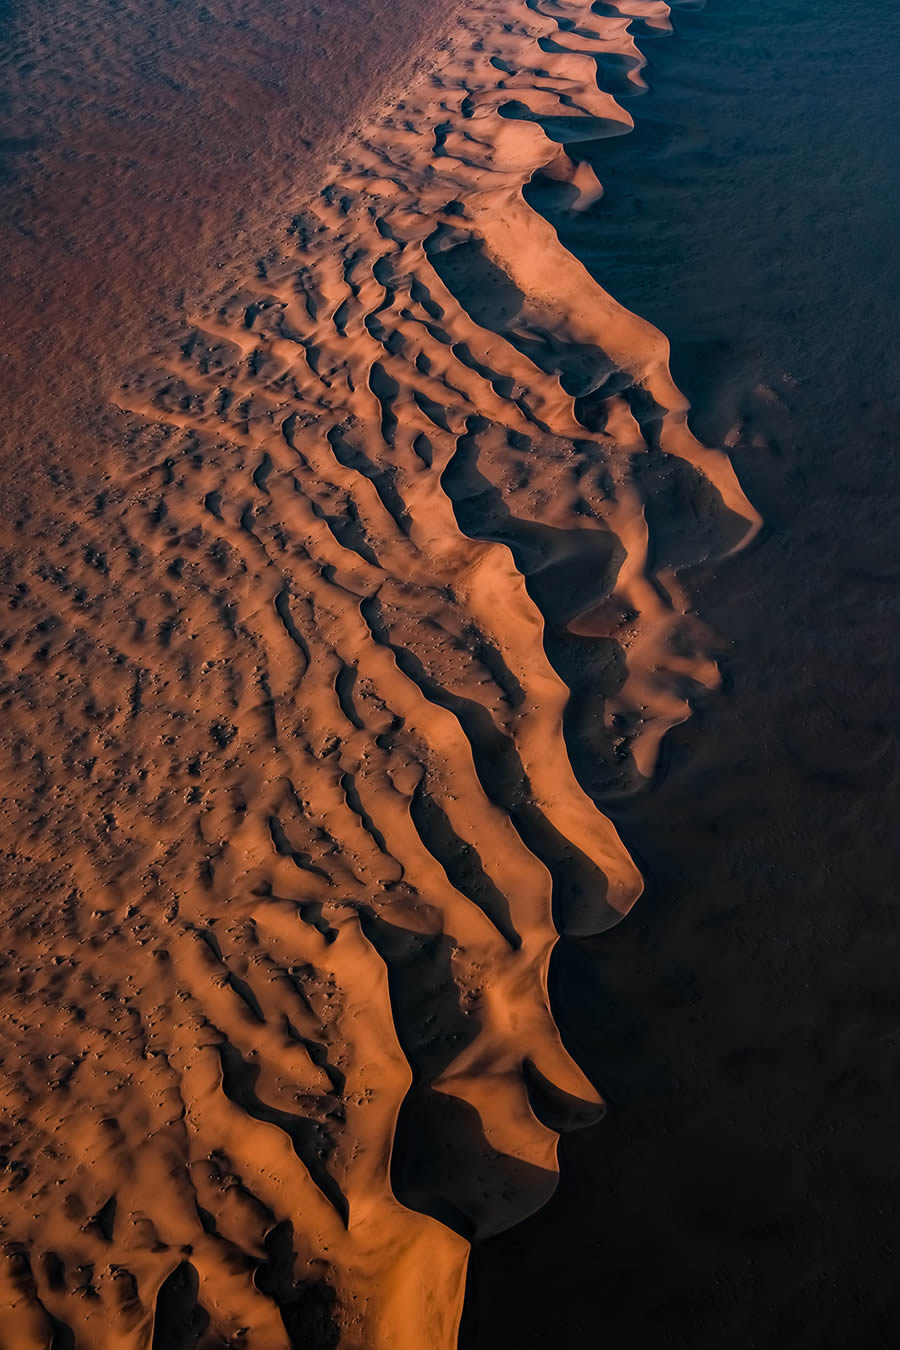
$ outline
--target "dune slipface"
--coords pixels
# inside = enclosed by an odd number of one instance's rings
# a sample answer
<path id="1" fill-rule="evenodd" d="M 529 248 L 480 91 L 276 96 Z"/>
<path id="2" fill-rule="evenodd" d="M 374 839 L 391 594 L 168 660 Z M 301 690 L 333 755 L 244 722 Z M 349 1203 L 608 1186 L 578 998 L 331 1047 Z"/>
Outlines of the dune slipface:
<path id="1" fill-rule="evenodd" d="M 8 1182 L 0 1210 L 8 1251 L 4 1345 L 108 1348 L 318 1345 L 448 1350 L 455 1344 L 469 1240 L 517 1222 L 552 1193 L 558 1130 L 599 1117 L 599 1097 L 562 1048 L 547 1002 L 546 971 L 556 933 L 597 934 L 635 903 L 642 881 L 613 827 L 575 780 L 562 732 L 569 690 L 548 656 L 550 632 L 576 638 L 601 696 L 611 784 L 622 790 L 649 776 L 661 737 L 718 674 L 671 570 L 654 568 L 638 461 L 651 447 L 688 502 L 680 560 L 739 547 L 759 526 L 725 455 L 697 443 L 668 370 L 666 339 L 600 290 L 522 193 L 563 192 L 578 211 L 603 191 L 565 143 L 628 132 L 631 118 L 602 85 L 642 88 L 634 28 L 667 29 L 668 7 L 653 0 L 523 4 L 470 5 L 434 71 L 371 126 L 278 251 L 130 371 L 112 398 L 134 417 L 118 470 L 101 482 L 73 482 L 57 518 L 32 522 L 33 551 L 5 548 L 11 601 L 3 639 L 4 776 L 13 784 L 2 828 L 13 882 L 4 889 L 2 1095 Z"/>

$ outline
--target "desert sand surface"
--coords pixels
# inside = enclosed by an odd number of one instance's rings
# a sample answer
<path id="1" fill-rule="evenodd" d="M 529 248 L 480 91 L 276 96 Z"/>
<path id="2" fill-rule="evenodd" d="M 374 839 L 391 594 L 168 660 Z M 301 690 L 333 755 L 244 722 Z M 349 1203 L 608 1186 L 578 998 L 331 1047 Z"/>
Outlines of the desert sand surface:
<path id="1" fill-rule="evenodd" d="M 15 489 L 38 487 L 49 452 L 74 460 L 105 451 L 104 409 L 123 351 L 138 352 L 160 325 L 239 274 L 256 252 L 268 249 L 302 199 L 321 188 L 329 159 L 375 103 L 393 97 L 431 56 L 454 9 L 433 0 L 401 7 L 382 0 L 264 0 L 4 0 L 0 7 L 0 190 L 4 250 L 0 284 L 4 481 L 19 464 L 25 469 Z"/>
<path id="2" fill-rule="evenodd" d="M 668 736 L 654 788 L 613 815 L 647 882 L 629 920 L 597 940 L 559 943 L 551 966 L 551 1003 L 566 1044 L 608 1102 L 603 1124 L 562 1140 L 560 1190 L 528 1223 L 473 1249 L 464 1350 L 547 1345 L 663 1346 L 697 1350 L 888 1348 L 898 1343 L 897 1206 L 900 1193 L 898 1054 L 898 538 L 898 181 L 900 20 L 896 11 L 854 3 L 709 3 L 702 12 L 674 14 L 675 36 L 642 42 L 651 94 L 626 105 L 636 121 L 631 138 L 584 149 L 608 193 L 592 217 L 560 224 L 565 241 L 619 301 L 652 321 L 670 338 L 672 374 L 692 404 L 692 426 L 710 444 L 728 444 L 743 487 L 766 522 L 751 548 L 722 564 L 681 574 L 704 620 L 720 638 L 725 689 Z M 592 788 L 590 746 L 571 725 L 568 745 L 582 782 Z"/>
<path id="3" fill-rule="evenodd" d="M 573 138 L 626 135 L 632 119 L 596 79 L 601 60 L 642 88 L 632 17 L 665 32 L 668 7 L 642 0 L 597 21 L 578 3 L 548 11 L 507 2 L 467 8 L 431 64 L 394 106 L 364 126 L 283 239 L 205 304 L 196 303 L 123 364 L 108 394 L 122 438 L 100 468 L 53 461 L 44 468 L 58 495 L 52 511 L 23 505 L 9 526 L 4 807 L 10 869 L 3 1100 L 11 1186 L 2 1221 L 14 1251 L 8 1336 L 24 1347 L 61 1333 L 92 1347 L 176 1344 L 284 1346 L 312 1333 L 325 1345 L 449 1347 L 456 1343 L 468 1243 L 516 1223 L 553 1194 L 558 1129 L 600 1117 L 601 1097 L 563 1048 L 547 1001 L 547 964 L 559 931 L 582 936 L 606 930 L 635 903 L 643 882 L 613 826 L 575 779 L 562 730 L 571 691 L 544 647 L 549 628 L 582 648 L 611 787 L 632 792 L 651 775 L 663 734 L 689 714 L 691 691 L 718 685 L 719 673 L 672 568 L 657 560 L 632 459 L 651 450 L 693 507 L 678 535 L 680 552 L 697 560 L 739 551 L 760 527 L 725 453 L 694 438 L 657 329 L 615 303 L 522 196 L 526 181 L 544 180 L 578 211 L 603 191 L 565 152 Z"/>
<path id="4" fill-rule="evenodd" d="M 809 589 L 780 589 L 765 618 L 777 632 L 759 686 L 740 665 L 741 618 L 785 560 L 758 498 L 785 516 L 799 469 L 788 453 L 806 367 L 772 368 L 769 348 L 698 357 L 725 312 L 688 243 L 696 227 L 677 157 L 695 153 L 714 93 L 685 86 L 671 111 L 646 82 L 646 51 L 683 41 L 709 17 L 653 0 L 484 0 L 458 12 L 419 11 L 393 34 L 393 12 L 321 6 L 293 13 L 209 4 L 174 22 L 167 6 L 68 19 L 36 68 L 103 72 L 31 105 L 34 143 L 15 141 L 7 190 L 20 203 L 5 325 L 12 393 L 3 535 L 2 834 L 6 867 L 0 983 L 2 1347 L 450 1350 L 457 1344 L 470 1252 L 476 1253 L 463 1341 L 495 1346 L 604 1338 L 613 1317 L 600 1302 L 596 1231 L 620 1242 L 624 1220 L 611 1218 L 626 1129 L 604 1115 L 608 994 L 594 975 L 620 958 L 625 1031 L 608 1079 L 636 1112 L 671 1087 L 669 1066 L 632 1024 L 668 1024 L 704 983 L 720 1019 L 755 957 L 733 934 L 761 883 L 742 858 L 753 828 L 744 741 L 709 731 L 732 706 L 758 754 L 776 671 L 798 700 L 784 604 L 809 605 Z M 732 1023 L 719 1079 L 701 1084 L 741 1185 L 764 1163 L 734 1146 L 729 1089 L 773 1052 Z M 662 946 L 675 884 L 713 885 L 708 832 L 718 838 L 731 886 L 690 923 L 707 937 L 681 958 Z M 640 181 L 640 108 L 654 103 L 669 140 L 650 154 L 642 225 L 625 219 L 606 185 Z M 27 90 L 41 25 L 14 15 L 16 91 Z M 661 1258 L 687 1262 L 697 1230 L 671 1211 Z M 864 742 L 882 686 L 874 673 L 848 740 Z M 642 1253 L 619 1248 L 619 1296 L 639 1286 Z M 559 1134 L 574 1130 L 567 1191 L 559 1192 Z M 658 286 L 660 240 L 675 253 L 673 292 Z M 642 1118 L 651 1152 L 670 1137 L 656 1111 Z M 825 1106 L 801 1079 L 796 1087 L 816 1122 Z M 716 82 L 715 47 L 706 35 L 706 79 Z M 649 267 L 628 272 L 627 237 Z M 688 1018 L 684 1053 L 702 1051 Z"/>

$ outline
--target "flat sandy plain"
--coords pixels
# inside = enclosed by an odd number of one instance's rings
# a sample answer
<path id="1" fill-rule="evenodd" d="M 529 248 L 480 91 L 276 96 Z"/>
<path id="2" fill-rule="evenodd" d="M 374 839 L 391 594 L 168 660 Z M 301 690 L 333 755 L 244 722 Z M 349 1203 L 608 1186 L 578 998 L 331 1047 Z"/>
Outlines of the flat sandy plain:
<path id="1" fill-rule="evenodd" d="M 4 1348 L 454 1347 L 471 1270 L 461 1344 L 890 1345 L 897 1010 L 889 862 L 896 793 L 889 613 L 894 597 L 891 341 L 891 127 L 871 133 L 893 35 L 847 4 L 831 22 L 802 8 L 492 0 L 460 11 L 175 5 L 15 8 L 7 15 L 10 83 L 3 350 L 10 371 L 3 526 L 2 825 L 5 860 L 2 1020 Z"/>

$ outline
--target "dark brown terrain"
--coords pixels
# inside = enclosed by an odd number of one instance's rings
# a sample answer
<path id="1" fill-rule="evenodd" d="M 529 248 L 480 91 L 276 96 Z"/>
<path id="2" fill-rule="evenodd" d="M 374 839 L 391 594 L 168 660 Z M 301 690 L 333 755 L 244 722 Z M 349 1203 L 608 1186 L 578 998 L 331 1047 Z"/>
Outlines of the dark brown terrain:
<path id="1" fill-rule="evenodd" d="M 896 1344 L 900 1315 L 896 1289 L 900 1022 L 898 971 L 898 516 L 900 509 L 898 338 L 898 12 L 859 3 L 712 0 L 702 12 L 675 14 L 676 36 L 645 44 L 651 95 L 631 105 L 637 128 L 628 140 L 585 149 L 609 196 L 565 238 L 618 300 L 655 322 L 672 342 L 672 373 L 693 404 L 693 427 L 712 444 L 738 429 L 733 457 L 746 491 L 767 522 L 755 545 L 723 566 L 695 571 L 689 583 L 699 612 L 723 641 L 727 690 L 669 735 L 658 780 L 650 792 L 612 813 L 644 874 L 648 889 L 628 920 L 602 939 L 558 946 L 551 973 L 552 1004 L 566 1043 L 606 1097 L 610 1113 L 597 1128 L 562 1139 L 560 1190 L 532 1220 L 472 1252 L 464 1350 L 555 1344 L 735 1349 L 871 1350 Z"/>

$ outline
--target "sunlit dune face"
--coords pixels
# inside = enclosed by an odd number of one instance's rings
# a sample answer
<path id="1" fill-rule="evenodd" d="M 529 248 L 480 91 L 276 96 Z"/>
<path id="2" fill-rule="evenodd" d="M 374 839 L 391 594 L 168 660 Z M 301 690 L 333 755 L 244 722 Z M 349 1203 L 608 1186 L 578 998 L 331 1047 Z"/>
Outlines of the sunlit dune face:
<path id="1" fill-rule="evenodd" d="M 725 456 L 696 442 L 668 372 L 666 339 L 603 292 L 521 195 L 538 171 L 581 210 L 602 191 L 564 142 L 627 132 L 631 119 L 598 84 L 598 58 L 620 57 L 615 75 L 641 87 L 631 19 L 664 28 L 666 5 L 629 0 L 595 13 L 584 3 L 470 6 L 441 63 L 390 115 L 368 127 L 315 205 L 296 220 L 288 244 L 129 373 L 113 398 L 134 417 L 119 469 L 97 495 L 71 483 L 58 519 L 36 523 L 26 584 L 14 586 L 4 656 L 9 848 L 19 854 L 21 891 L 7 897 L 2 1086 L 9 1184 L 0 1213 L 17 1253 L 7 1276 L 17 1347 L 43 1346 L 59 1324 L 92 1350 L 168 1344 L 166 1328 L 193 1318 L 201 1346 L 289 1347 L 315 1326 L 322 1345 L 448 1350 L 455 1344 L 468 1241 L 515 1223 L 544 1202 L 555 1187 L 557 1130 L 599 1118 L 600 1098 L 562 1048 L 547 1002 L 547 964 L 557 933 L 595 934 L 616 921 L 637 899 L 642 881 L 611 825 L 575 777 L 562 731 L 570 694 L 557 653 L 576 648 L 595 688 L 594 743 L 610 791 L 628 791 L 650 775 L 661 737 L 718 676 L 671 571 L 654 565 L 645 494 L 666 475 L 694 502 L 695 557 L 740 545 L 758 526 Z"/>

